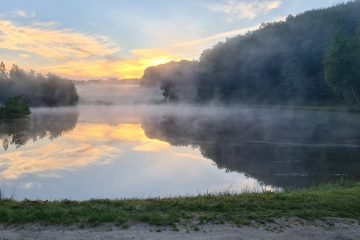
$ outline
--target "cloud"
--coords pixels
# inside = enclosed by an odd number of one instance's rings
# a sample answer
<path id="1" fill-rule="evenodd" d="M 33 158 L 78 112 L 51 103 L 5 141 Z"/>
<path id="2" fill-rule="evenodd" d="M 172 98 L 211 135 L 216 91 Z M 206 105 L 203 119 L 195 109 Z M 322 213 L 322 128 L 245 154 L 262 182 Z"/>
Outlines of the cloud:
<path id="1" fill-rule="evenodd" d="M 134 49 L 129 52 L 125 52 L 121 51 L 121 47 L 108 37 L 99 35 L 94 33 L 84 33 L 69 29 L 62 29 L 59 22 L 42 22 L 32 21 L 32 25 L 20 25 L 11 21 L 0 20 L 0 53 L 4 62 L 8 65 L 14 63 L 27 70 L 33 69 L 37 72 L 46 73 L 51 72 L 72 79 L 99 79 L 118 78 L 122 79 L 131 78 L 140 78 L 143 74 L 144 70 L 149 67 L 173 61 L 198 59 L 204 49 L 208 48 L 220 41 L 228 37 L 232 37 L 256 29 L 258 25 L 249 27 L 241 28 L 193 40 L 188 36 L 189 41 L 175 42 L 165 44 L 159 39 L 159 43 L 163 43 L 160 47 L 156 48 L 138 49 Z"/>
<path id="2" fill-rule="evenodd" d="M 77 79 L 87 79 L 91 78 L 102 79 L 114 77 L 121 78 L 138 78 L 142 76 L 144 70 L 148 67 L 176 60 L 181 60 L 183 57 L 173 52 L 155 48 L 143 49 L 135 49 L 130 51 L 130 55 L 125 58 L 121 58 L 120 53 L 120 47 L 112 41 L 108 37 L 82 33 L 67 29 L 55 29 L 60 24 L 56 22 L 36 22 L 29 26 L 24 26 L 16 24 L 10 21 L 0 21 L 0 50 L 16 53 L 17 59 L 11 56 L 3 61 L 13 63 L 17 63 L 26 69 L 33 69 L 43 73 L 52 72 L 68 78 Z"/>
<path id="3" fill-rule="evenodd" d="M 247 27 L 233 30 L 231 31 L 224 32 L 207 37 L 186 42 L 180 43 L 173 45 L 173 47 L 189 47 L 197 45 L 209 44 L 210 43 L 216 41 L 224 40 L 226 38 L 235 36 L 245 34 L 250 31 L 256 30 L 261 25 L 257 25 L 255 26 Z"/>
<path id="4" fill-rule="evenodd" d="M 34 26 L 20 26 L 8 21 L 0 21 L 1 41 L 0 47 L 7 50 L 28 52 L 50 60 L 56 60 L 67 61 L 77 59 L 84 59 L 94 57 L 105 56 L 114 54 L 119 51 L 118 47 L 114 46 L 111 41 L 104 37 L 101 38 L 64 29 L 59 30 L 38 28 Z"/>
<path id="5" fill-rule="evenodd" d="M 32 26 L 37 27 L 42 27 L 47 28 L 56 27 L 60 25 L 60 23 L 55 21 L 51 21 L 49 22 L 34 22 L 33 21 Z"/>
<path id="6" fill-rule="evenodd" d="M 28 58 L 31 56 L 28 54 L 19 54 L 19 57 L 24 58 Z"/>
<path id="7" fill-rule="evenodd" d="M 98 78 L 104 79 L 113 77 L 126 78 L 138 78 L 142 76 L 144 70 L 148 67 L 172 61 L 176 61 L 184 59 L 183 57 L 173 52 L 153 48 L 155 49 L 135 49 L 130 52 L 131 56 L 125 59 L 113 59 L 109 58 L 95 60 L 91 59 L 85 59 L 73 61 L 68 61 L 67 63 L 54 65 L 40 69 L 44 72 L 52 72 L 66 77 L 75 79 Z"/>
<path id="8" fill-rule="evenodd" d="M 261 1 L 261 0 L 250 1 L 238 0 L 240 1 L 232 0 L 228 0 L 221 3 L 216 3 L 208 5 L 208 9 L 213 12 L 218 12 L 227 15 L 227 19 L 230 21 L 247 19 L 248 20 L 254 19 L 260 15 L 266 14 L 275 9 L 279 8 L 283 1 L 280 0 L 265 0 Z"/>
<path id="9" fill-rule="evenodd" d="M 28 12 L 21 10 L 16 10 L 18 11 L 14 11 L 13 14 L 15 17 L 26 18 L 32 18 L 36 17 L 36 13 L 34 12 Z"/>
<path id="10" fill-rule="evenodd" d="M 228 38 L 236 36 L 245 34 L 250 31 L 253 31 L 259 28 L 260 25 L 253 25 L 255 26 L 246 27 L 220 33 L 206 37 L 196 39 L 189 41 L 177 43 L 171 46 L 170 48 L 175 52 L 180 52 L 187 56 L 190 58 L 197 59 L 201 54 L 204 50 L 211 47 L 220 41 L 222 41 Z"/>

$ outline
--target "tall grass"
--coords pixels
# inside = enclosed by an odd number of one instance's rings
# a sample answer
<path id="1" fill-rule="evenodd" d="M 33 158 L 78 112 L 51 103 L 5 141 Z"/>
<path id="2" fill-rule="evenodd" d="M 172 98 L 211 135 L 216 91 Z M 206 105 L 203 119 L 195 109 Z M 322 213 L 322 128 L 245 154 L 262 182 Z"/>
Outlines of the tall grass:
<path id="1" fill-rule="evenodd" d="M 332 183 L 301 190 L 286 190 L 282 192 L 272 192 L 237 194 L 232 194 L 228 192 L 215 194 L 206 194 L 194 197 L 163 198 L 122 200 L 93 200 L 80 202 L 67 200 L 48 202 L 50 201 L 32 201 L 28 200 L 20 202 L 8 199 L 0 200 L 0 224 L 38 223 L 43 224 L 90 224 L 113 223 L 123 225 L 138 222 L 156 225 L 174 225 L 179 223 L 190 222 L 198 224 L 205 223 L 222 223 L 226 222 L 238 224 L 245 224 L 253 222 L 262 222 L 271 221 L 279 218 L 296 217 L 311 220 L 326 217 L 336 217 L 360 220 L 360 183 L 343 181 L 336 183 Z"/>

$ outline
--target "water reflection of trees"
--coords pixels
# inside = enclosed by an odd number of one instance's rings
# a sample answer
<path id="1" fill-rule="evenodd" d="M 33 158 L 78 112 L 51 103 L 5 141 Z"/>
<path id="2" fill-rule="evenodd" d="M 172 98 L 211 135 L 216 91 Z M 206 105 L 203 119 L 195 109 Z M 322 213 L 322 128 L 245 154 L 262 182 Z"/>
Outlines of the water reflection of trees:
<path id="1" fill-rule="evenodd" d="M 72 131 L 75 127 L 77 123 L 78 119 L 78 113 L 72 110 L 66 111 L 55 111 L 51 110 L 47 111 L 45 110 L 43 111 L 37 111 L 33 112 L 31 116 L 27 118 L 12 120 L 6 120 L 0 121 L 0 141 L 2 141 L 3 147 L 6 151 L 11 145 L 15 145 L 17 149 L 21 146 L 26 145 L 30 141 L 36 141 L 40 139 L 47 138 L 51 140 L 56 138 L 60 136 L 66 132 Z"/>
<path id="2" fill-rule="evenodd" d="M 150 118 L 143 120 L 143 126 L 148 137 L 166 141 L 175 146 L 191 146 L 199 148 L 203 156 L 213 160 L 219 168 L 224 168 L 230 171 L 242 172 L 267 184 L 283 187 L 292 187 L 305 186 L 342 177 L 360 178 L 360 116 L 354 114 L 338 113 L 298 112 L 291 112 L 271 110 L 243 111 L 243 112 L 226 116 L 220 113 L 216 115 L 207 115 L 195 114 L 183 116 L 176 115 L 160 116 Z"/>

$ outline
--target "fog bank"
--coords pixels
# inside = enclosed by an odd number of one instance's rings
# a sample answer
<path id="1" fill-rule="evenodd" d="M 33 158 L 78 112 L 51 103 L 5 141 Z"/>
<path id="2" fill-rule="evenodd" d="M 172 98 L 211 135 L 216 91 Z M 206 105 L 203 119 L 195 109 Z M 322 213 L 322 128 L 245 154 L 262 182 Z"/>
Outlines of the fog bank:
<path id="1" fill-rule="evenodd" d="M 80 97 L 79 103 L 83 105 L 126 105 L 137 104 L 154 103 L 161 102 L 162 100 L 161 90 L 154 88 L 142 88 L 138 83 L 130 84 L 78 84 L 76 85 L 78 93 Z"/>

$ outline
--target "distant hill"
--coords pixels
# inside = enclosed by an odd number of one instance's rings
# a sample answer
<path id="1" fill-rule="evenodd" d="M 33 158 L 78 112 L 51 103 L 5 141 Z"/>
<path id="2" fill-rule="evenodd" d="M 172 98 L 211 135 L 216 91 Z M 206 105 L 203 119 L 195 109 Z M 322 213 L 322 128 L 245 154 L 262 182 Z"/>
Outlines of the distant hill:
<path id="1" fill-rule="evenodd" d="M 143 86 L 156 86 L 161 88 L 165 101 L 207 102 L 216 100 L 224 103 L 239 102 L 250 104 L 278 104 L 301 105 L 338 105 L 359 103 L 360 79 L 360 1 L 356 0 L 329 8 L 309 11 L 295 16 L 288 16 L 286 21 L 262 24 L 258 30 L 226 40 L 203 52 L 199 61 L 190 61 L 174 62 L 149 68 L 145 72 L 141 80 Z"/>

